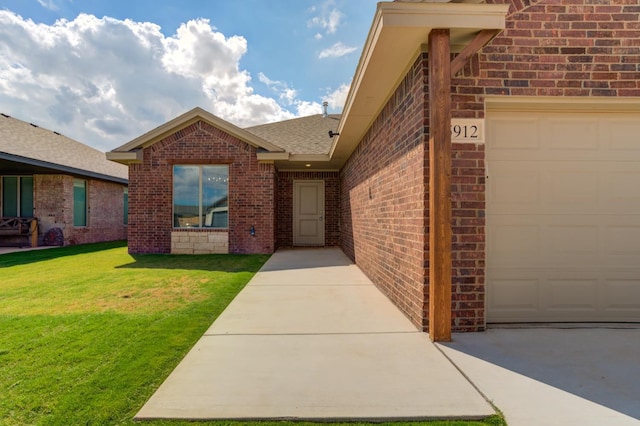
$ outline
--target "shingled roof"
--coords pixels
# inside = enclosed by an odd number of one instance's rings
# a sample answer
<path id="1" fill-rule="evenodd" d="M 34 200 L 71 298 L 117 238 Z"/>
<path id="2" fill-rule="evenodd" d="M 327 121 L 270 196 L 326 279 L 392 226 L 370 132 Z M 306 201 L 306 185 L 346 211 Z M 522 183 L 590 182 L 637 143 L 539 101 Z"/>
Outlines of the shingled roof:
<path id="1" fill-rule="evenodd" d="M 340 114 L 329 114 L 326 118 L 321 114 L 315 115 L 266 124 L 245 128 L 249 132 L 254 134 L 282 148 L 286 151 L 292 154 L 329 154 L 333 142 L 328 133 L 330 130 L 336 132 L 340 118 Z"/>
<path id="2" fill-rule="evenodd" d="M 0 114 L 0 165 L 3 173 L 16 173 L 20 171 L 36 171 L 40 173 L 63 173 L 89 177 L 122 183 L 128 183 L 128 167 L 107 160 L 104 153 L 60 134 L 9 116 L 5 114 Z"/>

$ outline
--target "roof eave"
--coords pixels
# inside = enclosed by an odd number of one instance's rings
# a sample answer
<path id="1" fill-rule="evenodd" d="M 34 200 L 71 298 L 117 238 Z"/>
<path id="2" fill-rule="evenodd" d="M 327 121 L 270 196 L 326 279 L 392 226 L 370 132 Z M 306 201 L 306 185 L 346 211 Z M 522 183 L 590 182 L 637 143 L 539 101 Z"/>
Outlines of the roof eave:
<path id="1" fill-rule="evenodd" d="M 330 152 L 333 161 L 344 164 L 375 119 L 419 53 L 423 50 L 432 29 L 451 29 L 451 51 L 461 51 L 481 30 L 504 30 L 509 5 L 501 5 L 461 3 L 381 2 L 378 6 L 355 73 L 338 128 L 339 135 L 335 139 Z"/>
<path id="2" fill-rule="evenodd" d="M 225 132 L 254 147 L 276 152 L 283 152 L 282 148 L 270 143 L 265 140 L 214 115 L 199 107 L 197 107 L 183 114 L 115 149 L 111 152 L 127 152 L 136 150 L 150 146 L 168 136 L 198 121 L 204 121 L 213 126 Z"/>
<path id="3" fill-rule="evenodd" d="M 138 150 L 134 151 L 130 151 L 124 152 L 112 151 L 106 153 L 106 158 L 111 161 L 119 163 L 124 165 L 128 165 L 134 163 L 141 163 L 143 158 L 142 150 Z"/>
<path id="4" fill-rule="evenodd" d="M 106 181 L 124 184 L 128 184 L 128 179 L 123 177 L 115 176 L 106 174 L 58 164 L 40 160 L 29 158 L 7 153 L 0 152 L 0 159 L 11 161 L 31 166 L 41 167 L 65 174 L 88 177 Z"/>
<path id="5" fill-rule="evenodd" d="M 284 160 L 284 161 L 289 160 L 290 156 L 289 152 L 257 152 L 257 160 L 263 162 L 268 162 Z"/>

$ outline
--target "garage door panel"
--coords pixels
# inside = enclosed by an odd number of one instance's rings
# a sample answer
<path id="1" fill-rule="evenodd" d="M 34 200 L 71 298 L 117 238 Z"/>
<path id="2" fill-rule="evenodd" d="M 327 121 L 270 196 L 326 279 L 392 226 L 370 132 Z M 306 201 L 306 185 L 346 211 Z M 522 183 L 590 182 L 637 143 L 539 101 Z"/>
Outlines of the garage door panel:
<path id="1" fill-rule="evenodd" d="M 595 202 L 599 203 L 599 195 L 601 191 L 601 187 L 600 183 L 601 179 L 599 173 L 594 173 L 593 165 L 589 164 L 573 164 L 569 166 L 563 166 L 560 164 L 555 163 L 541 167 L 541 170 L 545 177 L 545 184 L 546 191 L 541 200 L 552 210 L 560 207 L 567 208 L 574 210 L 584 206 L 591 205 Z"/>
<path id="2" fill-rule="evenodd" d="M 640 321 L 640 114 L 590 114 L 515 112 L 488 114 L 486 158 L 487 172 L 487 318 L 488 322 Z M 537 142 L 530 140 L 533 136 L 540 138 Z"/>
<path id="3" fill-rule="evenodd" d="M 507 162 L 497 162 L 492 166 L 491 175 L 492 184 L 490 187 L 490 191 L 487 195 L 497 212 L 509 211 L 511 209 L 523 208 L 528 209 L 534 207 L 539 204 L 541 187 L 540 176 L 540 172 L 536 168 L 534 163 L 527 164 L 525 163 L 515 164 Z"/>
<path id="4" fill-rule="evenodd" d="M 640 315 L 637 313 L 640 312 L 640 278 L 637 276 L 626 279 L 618 278 L 610 279 L 606 279 L 603 285 L 602 298 L 602 309 L 611 314 L 617 314 L 622 315 L 635 316 L 636 320 L 640 320 Z"/>
<path id="5" fill-rule="evenodd" d="M 492 229 L 492 236 L 489 240 L 488 252 L 494 254 L 495 266 L 508 265 L 516 265 L 523 266 L 531 264 L 531 260 L 540 258 L 540 247 L 539 240 L 540 232 L 538 224 L 533 224 L 525 218 L 506 218 L 502 220 L 495 220 L 489 217 L 487 226 Z"/>
<path id="6" fill-rule="evenodd" d="M 503 268 L 496 270 L 487 269 L 487 274 L 492 277 L 492 283 L 487 295 L 487 309 L 491 313 L 490 322 L 555 322 L 640 321 L 640 268 L 619 268 L 568 268 L 562 271 L 551 268 Z"/>
<path id="7" fill-rule="evenodd" d="M 528 151 L 538 151 L 540 147 L 539 122 L 538 118 L 530 118 L 519 116 L 508 116 L 504 118 L 497 118 L 488 123 L 488 131 L 497 136 L 492 140 L 498 150 L 509 152 L 514 150 L 519 151 L 527 150 Z"/>
<path id="8" fill-rule="evenodd" d="M 604 250 L 605 252 L 603 258 L 604 263 L 611 265 L 616 265 L 625 266 L 629 265 L 640 264 L 640 224 L 631 224 L 625 225 L 624 222 L 629 222 L 636 221 L 638 218 L 620 218 L 621 225 L 611 225 L 603 228 Z"/>
<path id="9" fill-rule="evenodd" d="M 539 309 L 539 302 L 538 298 L 540 283 L 538 278 L 523 278 L 518 274 L 510 274 L 504 271 L 500 271 L 494 279 L 492 284 L 495 291 L 489 294 L 487 300 L 488 309 L 493 312 L 504 315 L 517 312 L 521 315 L 535 315 Z"/>
<path id="10" fill-rule="evenodd" d="M 553 151 L 564 150 L 574 151 L 576 150 L 585 151 L 589 150 L 594 151 L 599 151 L 598 121 L 592 121 L 586 122 L 582 117 L 562 118 L 555 118 L 551 117 L 544 120 L 544 125 L 541 126 L 542 132 L 542 146 L 543 150 Z"/>
<path id="11" fill-rule="evenodd" d="M 576 277 L 570 278 L 556 278 L 550 277 L 545 283 L 543 290 L 543 297 L 544 303 L 541 308 L 549 312 L 559 311 L 560 312 L 596 312 L 598 309 L 598 280 L 584 277 L 580 278 Z"/>
<path id="12" fill-rule="evenodd" d="M 606 206 L 619 212 L 625 213 L 622 209 L 627 208 L 632 209 L 640 205 L 640 170 L 636 162 L 629 164 L 625 163 L 615 165 L 615 169 L 608 172 L 604 178 L 606 190 L 603 195 Z"/>
<path id="13" fill-rule="evenodd" d="M 640 141 L 637 136 L 640 135 L 640 122 L 637 115 L 629 115 L 625 117 L 604 119 L 600 128 L 600 136 L 606 150 L 614 152 L 619 151 L 626 151 L 636 155 L 639 148 Z"/>
<path id="14" fill-rule="evenodd" d="M 549 265 L 561 265 L 592 264 L 598 261 L 600 249 L 599 234 L 599 227 L 595 224 L 586 224 L 582 225 L 567 223 L 556 223 L 543 227 L 541 240 L 548 242 L 543 249 L 546 251 L 538 263 Z M 545 218 L 548 220 L 555 220 L 552 218 Z"/>

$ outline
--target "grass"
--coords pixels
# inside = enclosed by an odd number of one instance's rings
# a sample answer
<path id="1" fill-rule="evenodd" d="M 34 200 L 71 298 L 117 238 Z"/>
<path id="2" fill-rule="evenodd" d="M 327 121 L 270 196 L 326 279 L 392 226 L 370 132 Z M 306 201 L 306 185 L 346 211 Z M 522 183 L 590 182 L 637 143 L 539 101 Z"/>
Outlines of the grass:
<path id="1" fill-rule="evenodd" d="M 130 256 L 123 243 L 103 243 L 0 255 L 0 425 L 194 425 L 188 422 L 170 421 L 133 422 L 132 418 L 208 327 L 269 257 L 260 255 L 218 255 L 184 256 L 150 255 Z M 504 425 L 503 418 L 496 416 L 481 422 L 437 422 L 432 424 L 453 426 L 486 425 Z M 201 423 L 220 426 L 247 423 L 218 421 Z M 261 422 L 260 426 L 283 426 L 289 422 Z M 313 424 L 301 421 L 300 426 Z"/>

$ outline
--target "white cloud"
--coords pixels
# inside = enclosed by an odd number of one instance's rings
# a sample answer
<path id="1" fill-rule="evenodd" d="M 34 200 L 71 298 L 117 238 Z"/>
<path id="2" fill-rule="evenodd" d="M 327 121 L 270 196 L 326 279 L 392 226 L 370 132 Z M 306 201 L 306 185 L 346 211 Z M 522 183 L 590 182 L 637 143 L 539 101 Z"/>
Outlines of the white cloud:
<path id="1" fill-rule="evenodd" d="M 240 61 L 247 50 L 247 40 L 240 36 L 228 37 L 212 28 L 207 19 L 192 20 L 181 25 L 173 36 L 162 35 L 159 25 L 83 14 L 71 21 L 61 20 L 52 25 L 38 24 L 5 10 L 0 10 L 0 111 L 13 116 L 59 132 L 102 150 L 110 150 L 196 106 L 200 106 L 242 127 L 292 118 L 312 104 L 298 99 L 298 92 L 284 83 L 268 80 L 277 94 L 276 99 L 254 94 L 250 73 L 240 68 Z"/>
<path id="2" fill-rule="evenodd" d="M 321 114 L 322 112 L 322 106 L 320 103 L 316 102 L 302 101 L 298 101 L 296 105 L 297 116 L 301 116 L 301 117 L 305 116 Z"/>
<path id="3" fill-rule="evenodd" d="M 342 42 L 337 42 L 329 48 L 323 50 L 318 54 L 318 58 L 322 59 L 325 58 L 339 57 L 344 56 L 353 52 L 357 50 L 357 47 L 352 47 L 344 45 Z"/>
<path id="4" fill-rule="evenodd" d="M 337 111 L 341 111 L 345 105 L 346 101 L 350 88 L 350 84 L 342 84 L 339 88 L 332 92 L 327 95 L 324 100 L 328 102 L 331 110 Z"/>
<path id="5" fill-rule="evenodd" d="M 309 28 L 320 28 L 326 32 L 326 34 L 334 34 L 338 28 L 344 15 L 340 11 L 333 7 L 334 2 L 330 0 L 322 4 L 319 9 L 315 7 L 311 8 L 311 12 L 314 13 L 318 12 L 319 14 L 311 18 L 307 23 Z"/>
<path id="6" fill-rule="evenodd" d="M 52 10 L 58 10 L 59 8 L 58 6 L 54 4 L 53 0 L 37 0 L 40 5 L 45 8 Z"/>
<path id="7" fill-rule="evenodd" d="M 275 93 L 282 104 L 293 107 L 296 111 L 296 116 L 304 116 L 317 114 L 321 113 L 321 104 L 317 102 L 311 102 L 298 99 L 298 91 L 288 86 L 286 82 L 272 80 L 262 73 L 258 74 L 259 81 L 266 85 L 268 87 Z"/>

